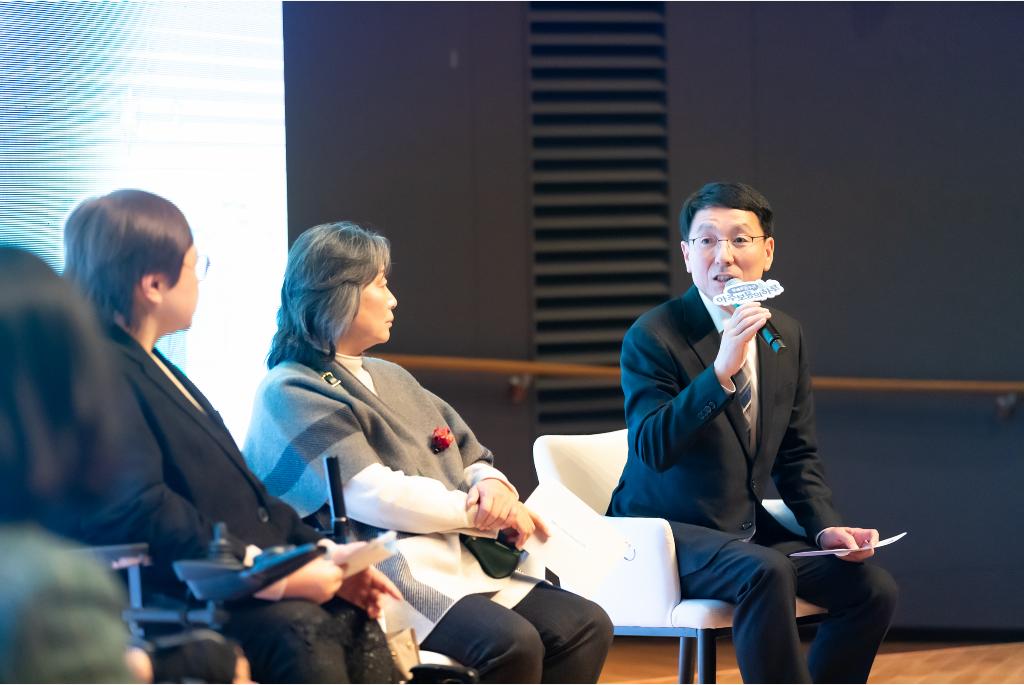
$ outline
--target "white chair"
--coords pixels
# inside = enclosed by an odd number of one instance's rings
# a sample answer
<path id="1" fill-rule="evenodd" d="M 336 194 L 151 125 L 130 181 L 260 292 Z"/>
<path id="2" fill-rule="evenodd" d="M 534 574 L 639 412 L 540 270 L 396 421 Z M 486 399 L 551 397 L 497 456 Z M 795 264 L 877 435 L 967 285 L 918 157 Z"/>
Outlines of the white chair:
<path id="1" fill-rule="evenodd" d="M 693 682 L 694 649 L 696 645 L 698 683 L 714 683 L 716 674 L 716 638 L 731 632 L 734 604 L 708 599 L 681 599 L 675 547 L 670 527 L 664 519 L 608 517 L 609 521 L 630 541 L 631 551 L 596 591 L 580 592 L 574 589 L 574 578 L 560 578 L 561 586 L 596 601 L 609 615 L 619 636 L 672 636 L 680 638 L 679 665 L 679 683 Z M 539 437 L 534 444 L 534 463 L 540 483 L 558 481 L 598 513 L 605 514 L 627 458 L 627 430 L 623 430 L 593 435 L 548 435 Z M 762 505 L 786 528 L 800 535 L 804 534 L 792 513 L 781 500 L 765 500 Z M 823 609 L 797 598 L 796 614 L 799 619 L 826 613 Z"/>

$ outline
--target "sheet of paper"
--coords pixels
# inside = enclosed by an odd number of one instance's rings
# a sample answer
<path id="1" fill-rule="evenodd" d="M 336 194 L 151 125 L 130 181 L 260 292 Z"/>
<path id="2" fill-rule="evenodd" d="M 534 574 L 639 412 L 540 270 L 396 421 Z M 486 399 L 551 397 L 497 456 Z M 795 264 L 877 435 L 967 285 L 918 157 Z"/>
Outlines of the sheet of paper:
<path id="1" fill-rule="evenodd" d="M 371 565 L 393 556 L 398 550 L 395 531 L 387 531 L 371 541 L 338 546 L 334 548 L 332 559 L 337 566 L 345 565 L 344 578 L 348 578 L 361 572 Z"/>
<path id="2" fill-rule="evenodd" d="M 610 523 L 562 485 L 554 482 L 541 483 L 524 503 L 545 521 L 552 533 L 547 540 L 541 541 L 537 535 L 531 537 L 523 548 L 537 557 L 575 591 L 585 595 L 597 587 L 623 558 L 629 546 L 627 539 Z"/>
<path id="3" fill-rule="evenodd" d="M 868 550 L 869 549 L 882 547 L 893 543 L 899 540 L 905 536 L 907 532 L 902 533 L 880 541 L 873 546 L 868 545 L 858 548 L 846 548 L 832 549 L 812 550 L 792 553 L 787 556 L 792 557 L 805 557 L 830 555 L 839 556 L 844 556 L 852 552 Z"/>

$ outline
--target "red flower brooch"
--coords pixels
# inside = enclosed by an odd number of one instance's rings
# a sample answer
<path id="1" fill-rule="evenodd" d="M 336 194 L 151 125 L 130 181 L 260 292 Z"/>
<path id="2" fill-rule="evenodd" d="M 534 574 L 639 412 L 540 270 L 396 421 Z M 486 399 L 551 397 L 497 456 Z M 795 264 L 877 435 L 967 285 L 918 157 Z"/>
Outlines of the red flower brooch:
<path id="1" fill-rule="evenodd" d="M 434 453 L 437 454 L 447 449 L 454 441 L 454 437 L 449 427 L 445 426 L 434 429 L 431 436 L 431 448 Z"/>

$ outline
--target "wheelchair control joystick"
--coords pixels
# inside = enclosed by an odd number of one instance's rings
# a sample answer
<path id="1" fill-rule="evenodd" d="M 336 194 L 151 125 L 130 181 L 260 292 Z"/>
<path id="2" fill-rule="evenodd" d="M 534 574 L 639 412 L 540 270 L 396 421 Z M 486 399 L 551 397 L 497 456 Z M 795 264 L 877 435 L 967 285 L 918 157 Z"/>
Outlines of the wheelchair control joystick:
<path id="1" fill-rule="evenodd" d="M 212 601 L 217 602 L 239 600 L 250 596 L 323 554 L 323 549 L 312 543 L 295 546 L 266 549 L 255 558 L 252 565 L 247 567 L 233 554 L 226 523 L 216 522 L 206 558 L 174 561 L 173 567 L 178 578 L 186 583 L 194 596 L 201 601 Z"/>
<path id="2" fill-rule="evenodd" d="M 216 522 L 213 527 L 213 536 L 209 544 L 207 557 L 209 561 L 223 563 L 230 566 L 237 565 L 238 561 L 231 552 L 231 546 L 227 539 L 227 524 L 223 522 Z"/>

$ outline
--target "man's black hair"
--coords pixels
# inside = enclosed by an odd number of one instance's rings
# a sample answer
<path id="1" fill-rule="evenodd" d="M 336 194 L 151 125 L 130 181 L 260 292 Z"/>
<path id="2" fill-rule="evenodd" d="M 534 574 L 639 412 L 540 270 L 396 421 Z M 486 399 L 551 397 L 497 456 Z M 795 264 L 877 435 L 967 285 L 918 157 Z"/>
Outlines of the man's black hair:
<path id="1" fill-rule="evenodd" d="M 713 207 L 750 211 L 757 216 L 766 236 L 773 236 L 773 212 L 767 199 L 756 189 L 744 183 L 732 182 L 712 182 L 706 184 L 694 193 L 684 202 L 679 219 L 681 239 L 685 241 L 689 239 L 691 226 L 694 217 L 700 210 Z"/>

